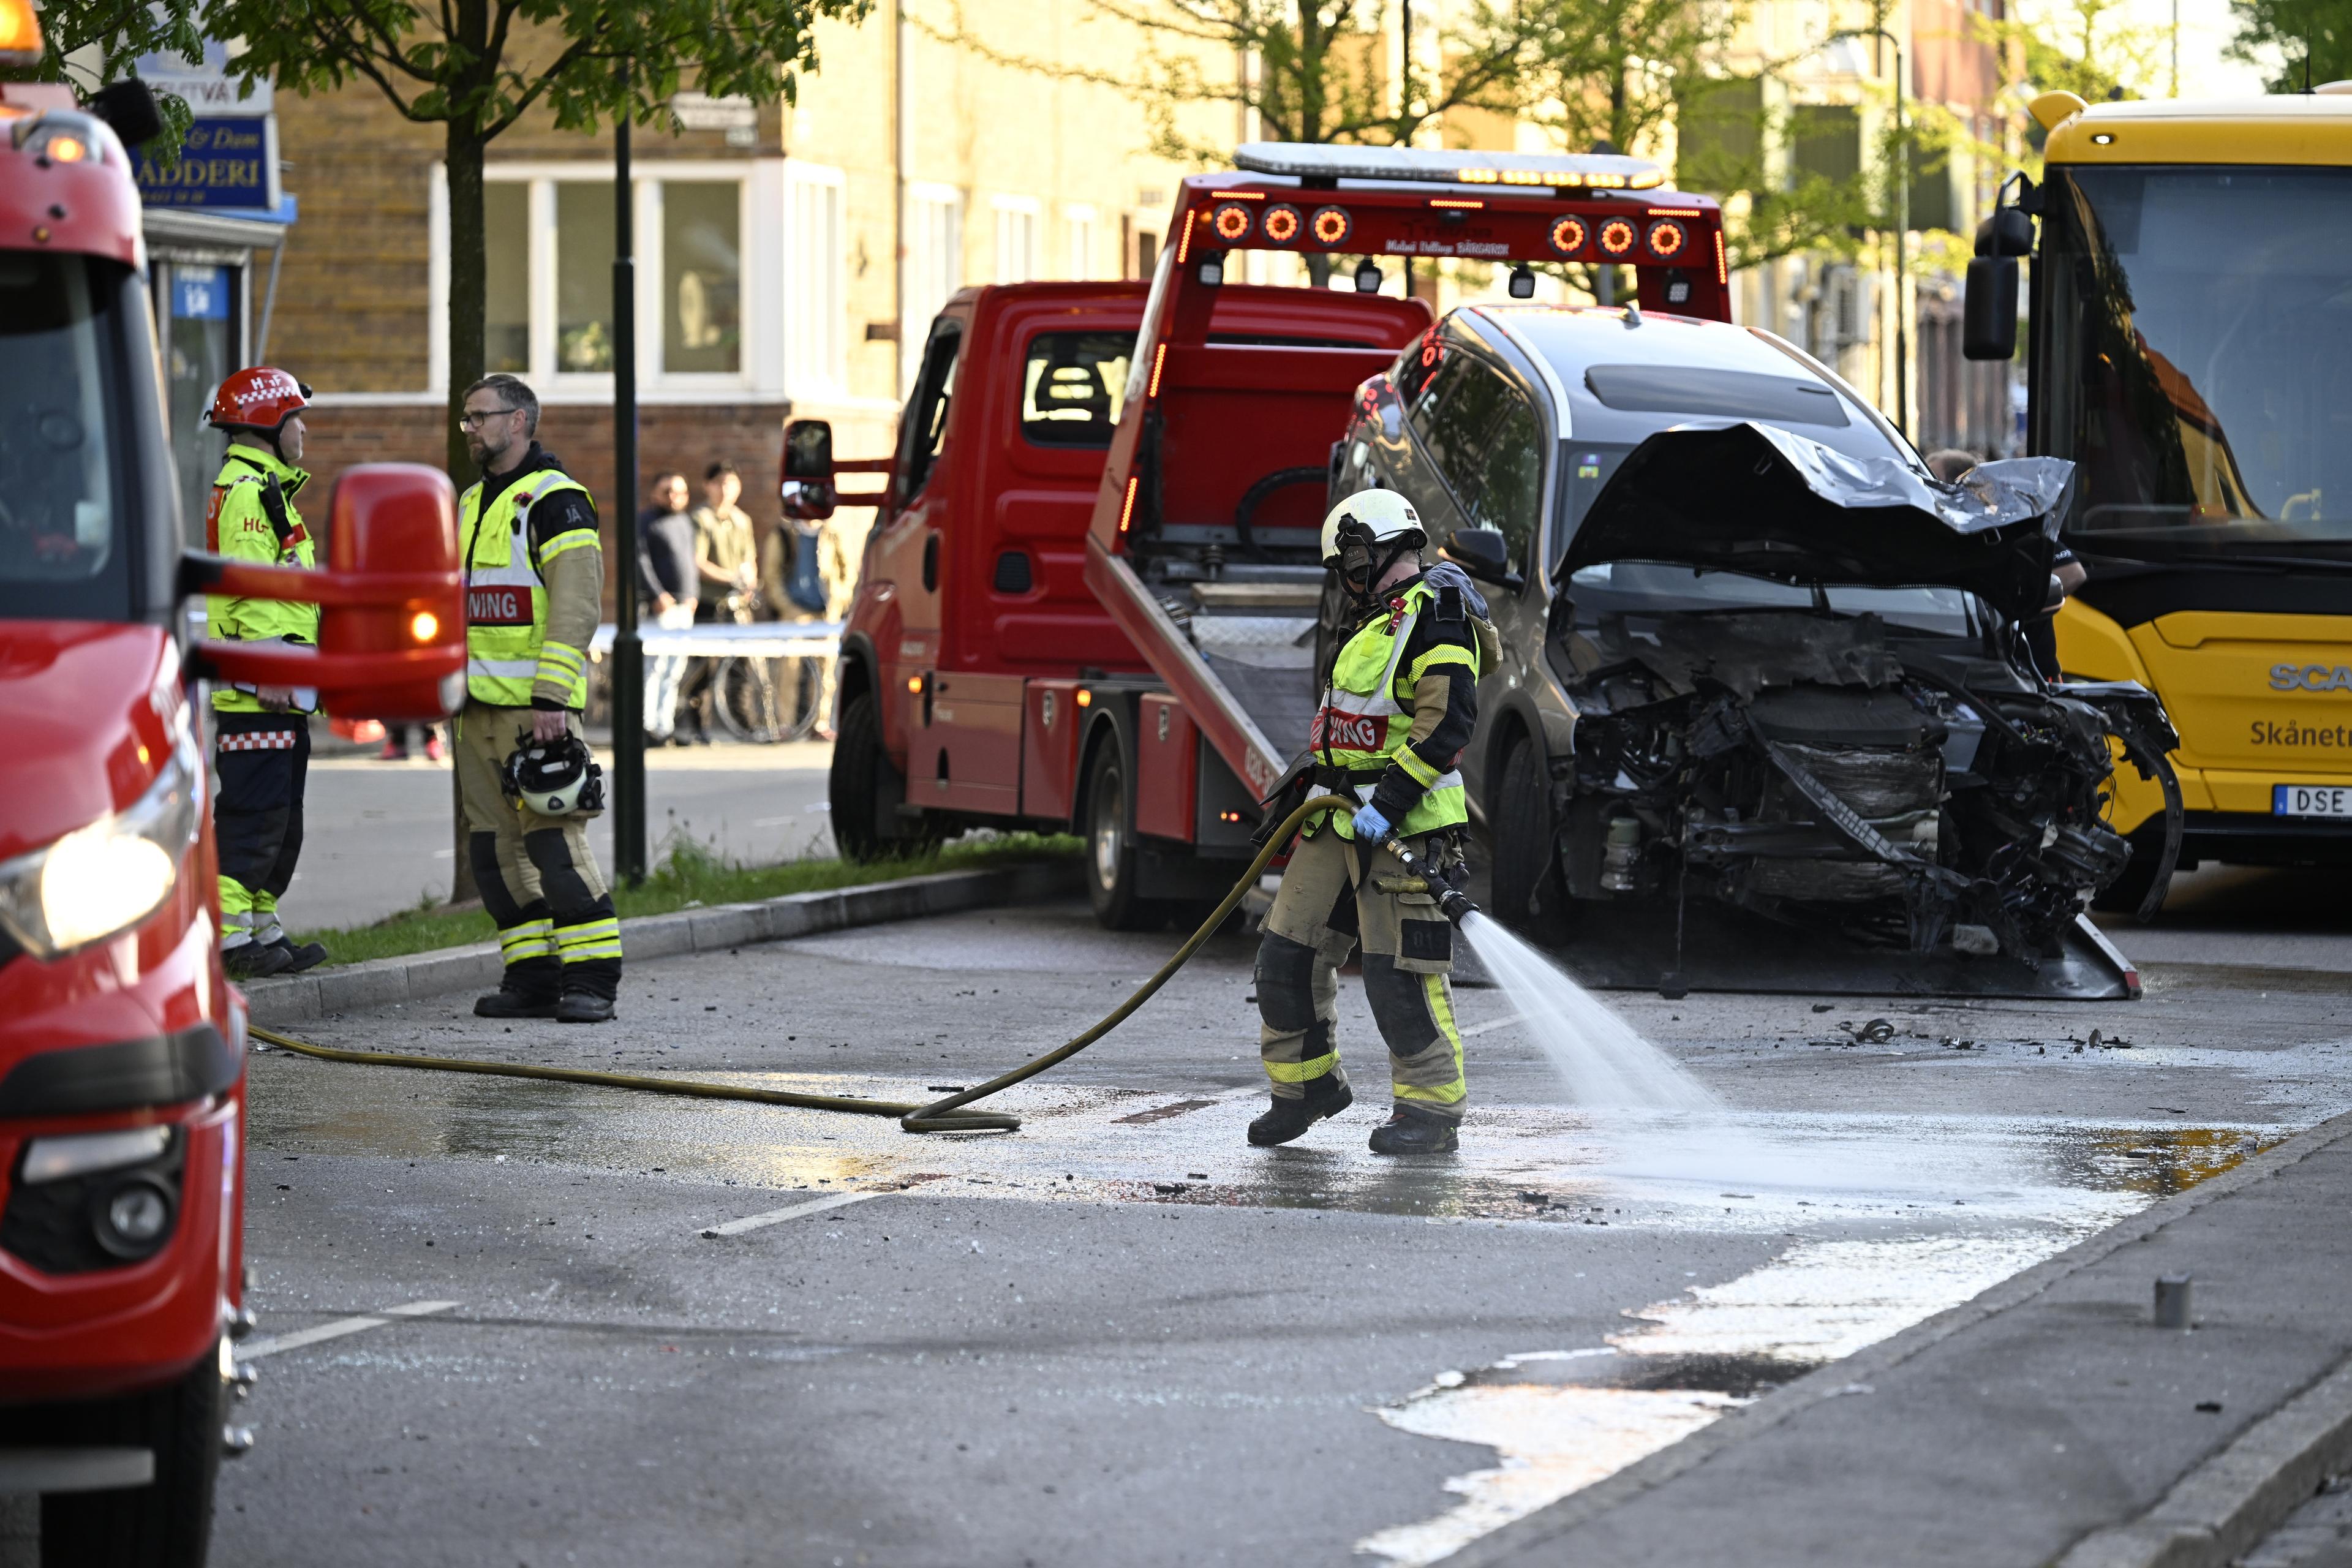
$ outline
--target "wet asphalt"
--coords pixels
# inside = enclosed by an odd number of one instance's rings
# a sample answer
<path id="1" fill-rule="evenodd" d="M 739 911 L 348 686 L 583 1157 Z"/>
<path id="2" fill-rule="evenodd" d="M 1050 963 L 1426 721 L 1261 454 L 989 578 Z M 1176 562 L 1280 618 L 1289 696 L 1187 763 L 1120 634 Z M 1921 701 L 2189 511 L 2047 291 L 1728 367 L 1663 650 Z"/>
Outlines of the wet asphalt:
<path id="1" fill-rule="evenodd" d="M 260 1442 L 224 1473 L 215 1560 L 233 1563 L 1098 1564 L 1423 1562 L 1686 1430 L 1732 1400 L 1916 1320 L 2352 1102 L 2352 986 L 2331 964 L 2336 942 L 2264 930 L 2278 892 L 2142 936 L 2148 995 L 2140 1003 L 1919 1005 L 1839 998 L 1611 994 L 1630 1021 L 1689 1067 L 1729 1108 L 1711 1129 L 1580 1110 L 1499 992 L 1460 992 L 1474 1101 L 1459 1157 L 1401 1165 L 1369 1155 L 1363 1138 L 1387 1110 L 1376 1038 L 1351 979 L 1340 1004 L 1357 1107 L 1286 1150 L 1249 1150 L 1241 1128 L 1261 1104 L 1246 937 L 1221 937 L 1129 1026 L 1051 1077 L 1005 1096 L 1021 1133 L 911 1139 L 889 1121 L 333 1065 L 267 1053 L 253 1062 L 247 1240 L 264 1337 L 424 1302 L 429 1311 L 268 1354 L 245 1418 Z M 596 1028 L 476 1021 L 465 997 L 318 1021 L 295 1032 L 323 1044 L 688 1075 L 904 1100 L 976 1081 L 1075 1034 L 1158 964 L 1175 935 L 1109 935 L 1077 903 L 964 915 L 633 966 L 617 1025 Z M 1599 1400 L 1612 1414 L 1564 1468 L 1541 1428 Z M 1466 1404 L 1470 1391 L 1541 1384 L 1538 1396 Z"/>

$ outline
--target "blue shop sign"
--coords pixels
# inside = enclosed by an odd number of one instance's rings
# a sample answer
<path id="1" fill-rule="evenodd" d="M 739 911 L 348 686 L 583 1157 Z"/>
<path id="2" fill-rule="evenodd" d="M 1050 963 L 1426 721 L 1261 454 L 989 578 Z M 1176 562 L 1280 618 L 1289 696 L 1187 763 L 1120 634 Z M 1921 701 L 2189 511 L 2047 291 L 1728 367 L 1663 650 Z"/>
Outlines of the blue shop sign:
<path id="1" fill-rule="evenodd" d="M 273 115 L 200 117 L 193 121 L 177 163 L 165 169 L 142 151 L 135 154 L 135 175 L 145 206 L 271 212 L 278 206 L 276 128 Z"/>
<path id="2" fill-rule="evenodd" d="M 174 265 L 171 274 L 173 289 L 171 315 L 179 320 L 227 321 L 229 313 L 229 274 L 226 268 L 200 268 Z"/>

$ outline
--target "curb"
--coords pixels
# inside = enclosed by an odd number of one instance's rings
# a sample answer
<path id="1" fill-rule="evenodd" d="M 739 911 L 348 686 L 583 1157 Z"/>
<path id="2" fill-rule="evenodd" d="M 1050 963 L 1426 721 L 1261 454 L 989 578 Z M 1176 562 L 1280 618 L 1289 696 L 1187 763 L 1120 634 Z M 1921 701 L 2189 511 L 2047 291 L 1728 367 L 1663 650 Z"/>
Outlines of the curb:
<path id="1" fill-rule="evenodd" d="M 1042 861 L 1002 868 L 940 873 L 759 901 L 688 910 L 624 921 L 625 956 L 638 960 L 723 950 L 849 928 L 1057 897 L 1077 889 L 1080 873 L 1076 863 Z M 415 955 L 373 961 L 307 975 L 257 982 L 245 986 L 252 1021 L 268 1026 L 496 985 L 503 970 L 496 943 L 488 942 Z"/>
<path id="2" fill-rule="evenodd" d="M 2100 1530 L 2083 1539 L 2060 1560 L 2056 1568 L 2223 1568 L 2258 1542 L 2316 1491 L 2352 1455 L 2352 1360 L 2347 1360 L 2179 1480 L 2153 1509 L 2137 1520 Z"/>
<path id="3" fill-rule="evenodd" d="M 1606 1479 L 1465 1545 L 1440 1561 L 1440 1568 L 1496 1568 L 1777 1426 L 1859 1382 L 1866 1383 L 1964 1330 L 2032 1300 L 2083 1268 L 2244 1187 L 2271 1178 L 2352 1134 L 2352 1112 L 2346 1111 L 2182 1194 L 2160 1201 L 1951 1309 L 1839 1361 L 1832 1362 Z M 2309 1497 L 2324 1473 L 2332 1436 L 2337 1456 L 2352 1447 L 2352 1370 L 2341 1366 L 2183 1478 L 2152 1510 L 2136 1520 L 2094 1532 L 2077 1544 L 2056 1568 L 2219 1568 Z M 2119 1554 L 2076 1558 L 2086 1547 L 2113 1535 Z M 2138 1555 L 2121 1555 L 2122 1536 L 2142 1543 Z M 2195 1555 L 2169 1555 L 2199 1539 L 2204 1543 Z M 2311 1485 L 2296 1487 L 2307 1469 Z"/>

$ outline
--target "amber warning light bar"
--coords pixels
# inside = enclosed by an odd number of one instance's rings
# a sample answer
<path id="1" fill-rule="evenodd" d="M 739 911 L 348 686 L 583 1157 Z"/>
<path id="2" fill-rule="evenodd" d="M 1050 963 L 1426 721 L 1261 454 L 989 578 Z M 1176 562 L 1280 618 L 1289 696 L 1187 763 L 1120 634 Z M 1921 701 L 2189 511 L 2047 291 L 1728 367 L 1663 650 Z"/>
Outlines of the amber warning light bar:
<path id="1" fill-rule="evenodd" d="M 1262 142 L 1244 143 L 1236 150 L 1234 163 L 1240 169 L 1307 180 L 1343 180 L 1591 190 L 1649 190 L 1664 185 L 1664 170 L 1649 160 L 1618 154 L 1545 154 L 1433 149 Z"/>

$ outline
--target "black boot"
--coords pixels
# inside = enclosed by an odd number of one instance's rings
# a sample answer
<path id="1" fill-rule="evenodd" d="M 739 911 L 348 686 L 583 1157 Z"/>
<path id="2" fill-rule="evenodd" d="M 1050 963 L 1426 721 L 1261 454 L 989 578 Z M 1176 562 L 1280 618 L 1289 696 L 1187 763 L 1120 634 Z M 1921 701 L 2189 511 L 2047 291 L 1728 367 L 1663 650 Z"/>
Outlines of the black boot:
<path id="1" fill-rule="evenodd" d="M 502 986 L 499 990 L 478 997 L 474 1007 L 475 1016 L 490 1018 L 546 1019 L 558 1017 L 558 999 L 552 994 L 521 991 Z"/>
<path id="2" fill-rule="evenodd" d="M 293 962 L 285 951 L 272 945 L 247 942 L 223 952 L 223 965 L 229 978 L 239 982 L 265 978 L 286 973 Z"/>
<path id="3" fill-rule="evenodd" d="M 285 952 L 290 961 L 283 973 L 299 973 L 317 966 L 327 958 L 328 952 L 323 944 L 314 942 L 305 943 L 299 946 L 292 944 L 289 938 L 281 937 L 269 945 Z"/>
<path id="4" fill-rule="evenodd" d="M 1369 1141 L 1371 1152 L 1386 1155 L 1403 1155 L 1453 1152 L 1459 1147 L 1455 1123 L 1450 1119 L 1404 1103 L 1396 1106 L 1390 1120 L 1373 1131 Z"/>
<path id="5" fill-rule="evenodd" d="M 1316 1121 L 1337 1115 L 1352 1104 L 1352 1090 L 1335 1072 L 1308 1081 L 1302 1098 L 1274 1097 L 1269 1110 L 1251 1121 L 1247 1131 L 1247 1142 L 1254 1146 L 1265 1147 L 1286 1143 L 1303 1135 Z"/>
<path id="6" fill-rule="evenodd" d="M 570 989 L 563 993 L 552 1015 L 565 1023 L 603 1023 L 614 1018 L 615 1000 L 582 989 Z"/>

